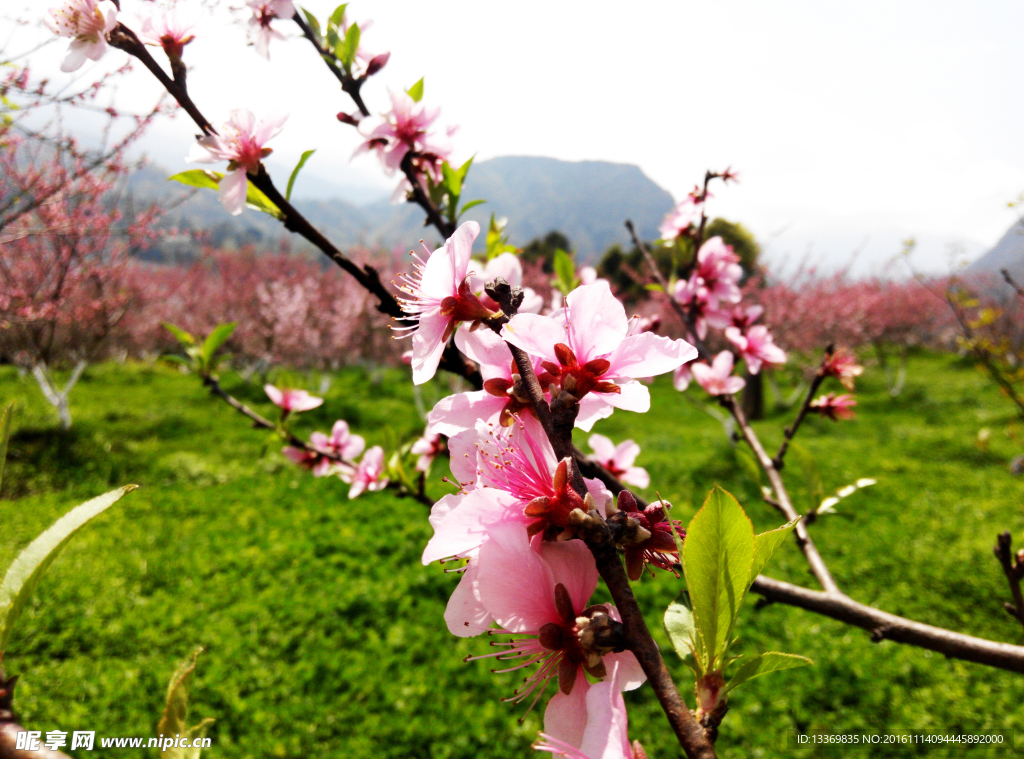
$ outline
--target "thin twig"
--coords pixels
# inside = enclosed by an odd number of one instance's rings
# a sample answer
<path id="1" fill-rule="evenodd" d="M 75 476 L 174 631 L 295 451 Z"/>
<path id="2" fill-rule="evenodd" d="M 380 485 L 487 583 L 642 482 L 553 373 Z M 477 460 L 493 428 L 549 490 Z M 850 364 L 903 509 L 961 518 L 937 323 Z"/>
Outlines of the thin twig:
<path id="1" fill-rule="evenodd" d="M 778 471 L 782 471 L 784 464 L 784 459 L 790 443 L 810 409 L 815 394 L 826 376 L 819 369 L 811 381 L 803 402 L 792 424 L 784 430 L 784 438 L 776 455 L 772 461 L 772 465 Z M 822 363 L 828 360 L 832 352 L 828 349 Z"/>
<path id="2" fill-rule="evenodd" d="M 750 589 L 770 601 L 795 606 L 870 631 L 874 641 L 890 640 L 938 652 L 948 657 L 974 662 L 1024 674 L 1024 647 L 982 639 L 902 618 L 854 601 L 843 594 L 819 592 L 758 575 Z"/>
<path id="3" fill-rule="evenodd" d="M 1012 277 L 1008 270 L 1004 268 L 1000 270 L 1004 279 L 1015 291 L 1019 296 L 1024 297 L 1024 290 Z"/>
<path id="4" fill-rule="evenodd" d="M 1004 608 L 1024 626 L 1024 595 L 1021 588 L 1021 581 L 1024 577 L 1024 560 L 1014 557 L 1011 546 L 1013 541 L 1009 531 L 998 534 L 997 543 L 994 549 L 994 553 L 1001 565 L 1008 582 L 1013 600 L 1013 604 L 1004 603 Z"/>

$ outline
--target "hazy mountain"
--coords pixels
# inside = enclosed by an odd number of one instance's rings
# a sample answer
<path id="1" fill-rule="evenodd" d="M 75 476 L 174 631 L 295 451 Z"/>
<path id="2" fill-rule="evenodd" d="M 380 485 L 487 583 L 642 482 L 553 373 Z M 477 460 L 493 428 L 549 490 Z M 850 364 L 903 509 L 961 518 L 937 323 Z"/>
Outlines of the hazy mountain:
<path id="1" fill-rule="evenodd" d="M 1024 222 L 1015 222 L 994 247 L 965 269 L 965 274 L 984 276 L 1001 280 L 1001 270 L 1005 268 L 1018 283 L 1024 283 Z"/>
<path id="2" fill-rule="evenodd" d="M 491 213 L 509 218 L 507 230 L 513 243 L 521 245 L 552 230 L 563 231 L 577 249 L 579 261 L 594 261 L 610 244 L 628 241 L 623 223 L 629 217 L 644 237 L 655 238 L 658 224 L 674 202 L 670 194 L 644 175 L 637 166 L 596 161 L 568 162 L 550 158 L 509 156 L 482 161 L 472 167 L 463 190 L 463 201 L 484 197 L 488 202 L 473 209 L 465 216 L 486 225 Z M 273 243 L 289 234 L 272 218 L 248 209 L 241 217 L 231 217 L 218 204 L 215 193 L 203 190 L 182 201 L 187 194 L 182 186 L 166 182 L 167 173 L 154 167 L 139 170 L 129 181 L 135 203 L 158 202 L 167 209 L 163 225 L 206 231 L 214 244 Z M 421 237 L 436 241 L 437 233 L 423 227 L 423 212 L 412 204 L 392 205 L 385 200 L 359 206 L 345 200 L 333 199 L 296 201 L 296 206 L 333 242 L 343 248 L 357 244 L 373 247 L 413 247 Z M 164 254 L 186 254 L 164 248 Z"/>

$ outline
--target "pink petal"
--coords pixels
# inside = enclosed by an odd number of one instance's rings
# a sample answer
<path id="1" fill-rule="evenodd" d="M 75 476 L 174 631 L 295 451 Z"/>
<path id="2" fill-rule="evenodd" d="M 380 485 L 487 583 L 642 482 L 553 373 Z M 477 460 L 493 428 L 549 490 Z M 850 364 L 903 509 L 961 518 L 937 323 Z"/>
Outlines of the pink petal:
<path id="1" fill-rule="evenodd" d="M 219 182 L 219 198 L 221 203 L 231 215 L 240 215 L 245 207 L 248 185 L 246 170 L 241 168 L 227 173 Z"/>
<path id="2" fill-rule="evenodd" d="M 650 393 L 647 387 L 638 381 L 632 380 L 618 385 L 622 391 L 618 394 L 605 394 L 610 404 L 617 408 L 642 413 L 647 412 L 650 408 Z"/>
<path id="3" fill-rule="evenodd" d="M 476 484 L 478 479 L 477 454 L 478 433 L 476 431 L 474 421 L 474 426 L 457 434 L 449 439 L 448 444 L 450 456 L 450 467 L 452 474 L 459 485 L 466 486 Z"/>
<path id="4" fill-rule="evenodd" d="M 632 485 L 641 489 L 646 489 L 650 484 L 650 477 L 646 469 L 639 467 L 630 467 L 621 477 L 621 481 L 626 484 Z"/>
<path id="5" fill-rule="evenodd" d="M 628 723 L 624 701 L 618 688 L 608 680 L 592 686 L 587 694 L 587 724 L 580 747 L 581 754 L 594 759 L 633 759 L 628 737 Z"/>
<path id="6" fill-rule="evenodd" d="M 497 277 L 503 277 L 512 287 L 521 287 L 523 275 L 522 265 L 518 256 L 510 252 L 506 252 L 490 260 L 485 267 L 483 274 L 485 284 L 493 280 Z"/>
<path id="7" fill-rule="evenodd" d="M 512 358 L 508 345 L 499 336 L 489 329 L 478 329 L 472 332 L 464 328 L 457 331 L 455 335 L 455 343 L 459 350 L 471 359 L 479 364 L 482 376 L 485 380 L 495 377 L 509 379 L 511 374 L 510 369 Z"/>
<path id="8" fill-rule="evenodd" d="M 620 344 L 628 333 L 628 321 L 623 304 L 611 294 L 609 283 L 602 281 L 578 287 L 566 296 L 567 316 L 572 340 L 570 344 L 581 364 L 610 353 Z"/>
<path id="9" fill-rule="evenodd" d="M 614 461 L 617 467 L 624 470 L 632 467 L 641 450 L 640 446 L 632 440 L 625 440 L 614 451 Z"/>
<path id="10" fill-rule="evenodd" d="M 479 569 L 477 588 L 480 600 L 501 627 L 511 632 L 536 632 L 546 623 L 561 621 L 554 602 L 554 584 L 552 568 L 531 548 L 525 525 L 513 523 L 492 525 L 478 555 Z"/>
<path id="11" fill-rule="evenodd" d="M 494 526 L 514 515 L 513 509 L 519 502 L 509 494 L 490 488 L 472 490 L 435 528 L 435 533 L 425 548 L 421 559 L 424 564 L 454 556 L 469 556 L 483 544 Z M 520 505 L 519 514 L 523 511 Z"/>
<path id="12" fill-rule="evenodd" d="M 60 68 L 61 72 L 71 72 L 75 71 L 81 67 L 89 57 L 89 52 L 88 43 L 76 39 L 71 42 L 61 63 Z"/>
<path id="13" fill-rule="evenodd" d="M 612 653 L 604 656 L 603 660 L 610 673 L 616 665 L 618 669 L 616 680 L 619 690 L 628 691 L 637 689 L 646 681 L 647 677 L 634 654 L 628 650 L 620 653 Z M 618 618 L 617 609 L 612 616 Z"/>
<path id="14" fill-rule="evenodd" d="M 439 433 L 451 437 L 463 431 L 474 429 L 477 419 L 492 423 L 497 423 L 497 417 L 508 401 L 504 398 L 495 396 L 485 391 L 475 391 L 448 396 L 437 403 L 428 416 L 428 430 L 432 433 Z"/>
<path id="15" fill-rule="evenodd" d="M 697 357 L 697 349 L 682 339 L 677 340 L 648 332 L 626 337 L 608 358 L 610 363 L 609 376 L 619 376 L 635 378 L 655 376 L 672 371 Z"/>
<path id="16" fill-rule="evenodd" d="M 482 605 L 476 594 L 478 568 L 476 560 L 469 563 L 447 605 L 444 616 L 449 632 L 459 637 L 472 637 L 480 634 L 491 625 L 493 618 Z"/>
<path id="17" fill-rule="evenodd" d="M 588 716 L 586 704 L 587 694 L 592 686 L 587 680 L 582 668 L 578 668 L 576 681 L 569 696 L 558 690 L 549 702 L 544 715 L 544 733 L 553 738 L 578 748 L 582 742 Z"/>
<path id="18" fill-rule="evenodd" d="M 532 314 L 517 314 L 502 328 L 501 335 L 503 339 L 534 357 L 558 363 L 553 347 L 559 343 L 566 344 L 569 338 L 562 323 L 549 317 Z"/>
<path id="19" fill-rule="evenodd" d="M 582 540 L 571 540 L 559 542 L 543 542 L 540 555 L 548 564 L 552 572 L 554 583 L 560 583 L 565 586 L 573 602 L 574 610 L 578 613 L 585 609 L 597 586 L 599 577 L 593 555 Z"/>
<path id="20" fill-rule="evenodd" d="M 607 506 L 613 501 L 614 497 L 601 481 L 595 478 L 584 478 L 584 482 L 588 492 L 594 499 L 596 508 L 603 517 L 607 517 Z"/>
<path id="21" fill-rule="evenodd" d="M 608 438 L 599 434 L 592 434 L 588 441 L 588 444 L 598 460 L 604 463 L 611 461 L 615 457 L 616 449 L 612 441 Z"/>
<path id="22" fill-rule="evenodd" d="M 264 389 L 266 393 L 272 402 L 280 407 L 283 407 L 284 396 L 283 392 L 276 387 L 270 384 L 265 384 Z"/>
<path id="23" fill-rule="evenodd" d="M 468 221 L 463 223 L 446 243 L 446 247 L 451 249 L 451 259 L 453 270 L 453 279 L 457 287 L 466 276 L 472 252 L 473 243 L 480 231 L 479 223 L 473 221 Z"/>
<path id="24" fill-rule="evenodd" d="M 418 328 L 412 337 L 413 350 L 412 365 L 414 385 L 419 385 L 429 381 L 435 374 L 445 347 L 444 334 L 451 320 L 450 316 L 441 315 L 439 308 L 435 308 L 421 315 Z"/>
<path id="25" fill-rule="evenodd" d="M 579 412 L 574 426 L 589 432 L 597 421 L 608 417 L 612 415 L 614 408 L 610 402 L 611 394 L 601 394 L 589 393 L 580 400 L 579 407 Z"/>

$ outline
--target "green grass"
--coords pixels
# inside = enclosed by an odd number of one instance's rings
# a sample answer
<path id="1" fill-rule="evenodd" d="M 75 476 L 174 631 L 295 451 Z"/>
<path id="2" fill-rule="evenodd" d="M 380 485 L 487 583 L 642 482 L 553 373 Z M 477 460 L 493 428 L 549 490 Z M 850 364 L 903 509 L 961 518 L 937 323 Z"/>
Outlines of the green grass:
<path id="1" fill-rule="evenodd" d="M 168 368 L 109 364 L 89 369 L 72 395 L 73 430 L 63 434 L 31 379 L 0 367 L 0 399 L 17 399 L 16 431 L 0 504 L 0 567 L 67 508 L 122 483 L 143 485 L 78 535 L 50 570 L 12 637 L 3 668 L 20 676 L 15 707 L 29 729 L 95 729 L 98 736 L 153 736 L 168 677 L 196 643 L 204 646 L 192 695 L 194 719 L 213 716 L 211 757 L 527 757 L 541 719 L 498 701 L 516 686 L 515 675 L 492 675 L 484 662 L 464 664 L 462 658 L 486 649 L 483 639 L 456 640 L 446 631 L 441 613 L 456 579 L 418 561 L 430 531 L 423 505 L 384 492 L 348 501 L 347 486 L 336 480 L 316 480 L 286 464 L 265 436 L 202 390 L 195 379 Z M 878 479 L 811 528 L 841 587 L 855 599 L 914 619 L 1008 642 L 1024 643 L 1021 627 L 1001 609 L 1008 588 L 991 551 L 997 533 L 1010 528 L 1019 546 L 1024 524 L 1024 483 L 1008 473 L 1008 462 L 1024 448 L 1011 408 L 975 369 L 948 356 L 914 356 L 907 389 L 895 401 L 886 394 L 879 371 L 868 370 L 859 384 L 858 419 L 836 424 L 812 417 L 798 435 L 831 491 L 864 476 Z M 766 676 L 736 691 L 718 741 L 722 756 L 785 757 L 780 738 L 787 729 L 871 730 L 922 728 L 977 732 L 1015 729 L 1024 742 L 1024 678 L 889 642 L 872 644 L 864 631 L 778 604 L 758 610 L 751 599 L 739 623 L 740 652 L 779 650 L 808 655 L 817 665 Z M 639 463 L 687 521 L 716 481 L 738 496 L 760 532 L 779 524 L 716 421 L 702 411 L 699 388 L 684 402 L 664 378 L 653 385 L 653 411 L 643 416 L 620 411 L 596 428 L 617 441 L 630 436 L 644 447 Z M 410 384 L 399 370 L 376 376 L 350 369 L 335 376 L 324 406 L 301 419 L 306 432 L 345 417 L 372 444 L 392 446 L 422 430 Z M 628 694 L 631 733 L 658 759 L 679 755 L 649 688 Z M 660 631 L 660 615 L 681 584 L 664 573 L 639 583 L 638 596 L 686 697 L 692 701 L 692 681 Z M 767 569 L 773 577 L 816 587 L 794 543 L 785 545 Z M 269 414 L 262 390 L 228 374 L 227 388 Z M 771 450 L 790 414 L 776 414 L 756 426 Z M 808 498 L 794 457 L 785 474 L 802 509 Z M 429 491 L 439 498 L 444 465 L 436 466 Z M 425 388 L 427 404 L 447 391 L 439 384 Z M 981 428 L 991 430 L 987 451 L 976 443 Z"/>

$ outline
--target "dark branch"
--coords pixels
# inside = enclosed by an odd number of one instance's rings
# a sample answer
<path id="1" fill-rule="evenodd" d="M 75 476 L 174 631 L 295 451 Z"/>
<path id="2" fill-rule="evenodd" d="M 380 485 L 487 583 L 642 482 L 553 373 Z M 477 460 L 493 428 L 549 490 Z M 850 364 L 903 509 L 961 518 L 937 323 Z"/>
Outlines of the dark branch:
<path id="1" fill-rule="evenodd" d="M 974 662 L 1024 674 L 1024 647 L 991 641 L 908 620 L 857 602 L 841 594 L 814 591 L 759 575 L 751 586 L 751 590 L 771 602 L 777 602 L 805 609 L 869 631 L 874 641 L 887 640 L 911 645 L 941 653 L 948 657 Z"/>
<path id="2" fill-rule="evenodd" d="M 1012 535 L 1007 531 L 998 535 L 994 553 L 1001 565 L 1008 582 L 1013 600 L 1013 604 L 1005 603 L 1004 608 L 1024 626 L 1024 595 L 1021 588 L 1021 581 L 1024 577 L 1024 558 L 1020 553 L 1015 557 L 1012 552 Z"/>

